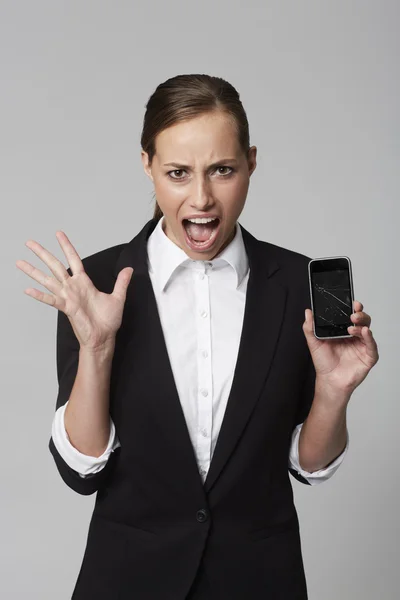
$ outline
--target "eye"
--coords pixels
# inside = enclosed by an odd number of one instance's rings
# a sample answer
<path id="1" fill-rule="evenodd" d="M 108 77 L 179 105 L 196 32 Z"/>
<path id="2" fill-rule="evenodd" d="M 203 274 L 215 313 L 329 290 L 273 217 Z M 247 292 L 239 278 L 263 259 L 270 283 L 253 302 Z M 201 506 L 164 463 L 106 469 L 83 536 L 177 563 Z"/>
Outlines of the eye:
<path id="1" fill-rule="evenodd" d="M 175 169 L 177 170 L 170 171 L 166 174 L 172 179 L 182 179 L 182 177 L 172 177 L 171 173 L 180 173 L 184 172 L 184 169 Z"/>
<path id="2" fill-rule="evenodd" d="M 224 176 L 225 177 L 233 173 L 234 169 L 228 166 L 220 166 L 216 168 L 218 169 L 216 170 L 223 169 L 230 169 L 229 173 L 228 173 L 222 176 Z"/>
<path id="3" fill-rule="evenodd" d="M 223 177 L 227 177 L 231 175 L 234 171 L 235 170 L 231 167 L 227 166 L 218 166 L 220 167 L 216 167 L 216 171 L 219 171 L 219 174 Z M 173 174 L 181 174 L 185 172 L 185 170 L 183 169 L 176 169 L 171 171 L 167 172 L 167 176 L 175 180 L 180 180 L 184 178 L 180 176 L 177 177 L 172 175 Z M 221 168 L 222 170 L 227 169 L 229 169 L 229 172 L 225 174 L 221 174 L 220 172 Z"/>

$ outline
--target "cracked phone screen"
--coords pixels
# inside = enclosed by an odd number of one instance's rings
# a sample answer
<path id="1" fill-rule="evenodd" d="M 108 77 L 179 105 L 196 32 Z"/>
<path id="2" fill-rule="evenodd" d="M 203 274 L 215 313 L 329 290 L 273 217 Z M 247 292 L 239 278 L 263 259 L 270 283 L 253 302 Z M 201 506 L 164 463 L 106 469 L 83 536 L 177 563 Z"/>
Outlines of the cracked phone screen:
<path id="1" fill-rule="evenodd" d="M 320 326 L 343 327 L 343 325 L 350 324 L 350 316 L 353 312 L 352 308 L 349 272 L 347 269 L 339 269 L 332 271 L 328 271 L 314 272 L 313 277 L 314 307 L 314 316 L 316 326 Z"/>

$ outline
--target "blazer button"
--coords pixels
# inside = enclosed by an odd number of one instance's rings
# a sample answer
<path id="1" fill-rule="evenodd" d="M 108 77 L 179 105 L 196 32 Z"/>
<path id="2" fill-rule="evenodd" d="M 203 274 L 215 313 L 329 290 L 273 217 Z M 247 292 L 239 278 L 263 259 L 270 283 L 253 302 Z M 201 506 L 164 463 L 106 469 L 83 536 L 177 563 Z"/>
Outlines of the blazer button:
<path id="1" fill-rule="evenodd" d="M 206 509 L 201 509 L 197 511 L 196 516 L 196 517 L 199 522 L 203 522 L 207 520 L 208 518 L 208 513 Z"/>

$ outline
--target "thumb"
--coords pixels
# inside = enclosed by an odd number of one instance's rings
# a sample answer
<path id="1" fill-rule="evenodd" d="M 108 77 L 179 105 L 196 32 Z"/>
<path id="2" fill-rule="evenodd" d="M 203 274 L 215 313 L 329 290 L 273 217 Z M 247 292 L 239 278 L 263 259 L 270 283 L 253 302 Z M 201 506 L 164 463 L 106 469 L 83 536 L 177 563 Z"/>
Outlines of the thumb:
<path id="1" fill-rule="evenodd" d="M 127 288 L 131 280 L 132 275 L 134 270 L 132 267 L 126 267 L 120 271 L 117 278 L 112 294 L 123 300 L 125 300 Z"/>
<path id="2" fill-rule="evenodd" d="M 312 342 L 315 340 L 312 323 L 312 317 L 313 313 L 311 309 L 306 307 L 305 312 L 305 320 L 303 324 L 303 328 L 304 334 L 306 337 L 307 343 Z"/>
<path id="3" fill-rule="evenodd" d="M 305 309 L 305 320 L 303 324 L 303 331 L 306 338 L 307 343 L 311 352 L 316 349 L 319 345 L 319 340 L 315 337 L 313 329 L 313 313 L 311 309 Z"/>

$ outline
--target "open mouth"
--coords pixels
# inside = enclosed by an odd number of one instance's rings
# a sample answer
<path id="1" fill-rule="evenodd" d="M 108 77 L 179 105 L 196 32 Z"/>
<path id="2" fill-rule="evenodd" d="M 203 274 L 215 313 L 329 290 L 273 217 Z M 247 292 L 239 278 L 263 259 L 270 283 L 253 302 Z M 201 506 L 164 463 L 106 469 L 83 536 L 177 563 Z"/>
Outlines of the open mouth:
<path id="1" fill-rule="evenodd" d="M 193 223 L 185 219 L 182 222 L 185 234 L 186 243 L 193 251 L 201 251 L 208 250 L 213 244 L 218 234 L 220 228 L 221 220 L 218 218 L 210 222 L 202 224 Z"/>

